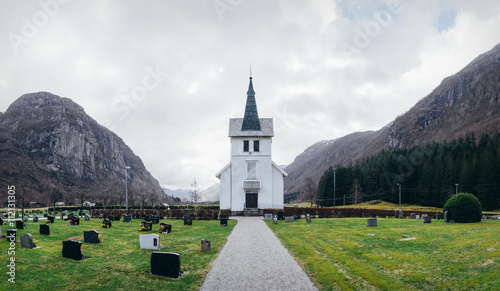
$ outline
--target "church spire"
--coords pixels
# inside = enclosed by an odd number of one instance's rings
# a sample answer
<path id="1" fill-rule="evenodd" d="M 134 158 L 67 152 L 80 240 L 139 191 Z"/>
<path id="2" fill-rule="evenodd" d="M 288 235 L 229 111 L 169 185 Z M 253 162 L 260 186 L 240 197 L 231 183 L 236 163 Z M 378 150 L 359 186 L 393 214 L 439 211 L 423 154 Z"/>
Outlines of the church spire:
<path id="1" fill-rule="evenodd" d="M 242 125 L 242 131 L 261 131 L 260 121 L 259 120 L 256 102 L 255 99 L 255 92 L 253 88 L 252 78 L 250 74 L 249 81 L 249 87 L 247 93 L 247 98 L 244 117 Z"/>

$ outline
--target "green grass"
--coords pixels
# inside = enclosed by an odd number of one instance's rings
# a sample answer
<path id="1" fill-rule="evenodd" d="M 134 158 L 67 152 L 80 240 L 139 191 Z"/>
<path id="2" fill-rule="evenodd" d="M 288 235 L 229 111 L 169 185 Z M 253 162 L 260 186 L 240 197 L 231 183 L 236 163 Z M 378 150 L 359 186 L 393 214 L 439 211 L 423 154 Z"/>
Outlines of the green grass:
<path id="1" fill-rule="evenodd" d="M 188 273 L 178 279 L 172 279 L 150 275 L 146 272 L 150 267 L 150 260 L 153 250 L 139 249 L 139 234 L 157 233 L 159 225 L 154 223 L 152 232 L 138 232 L 140 220 L 135 220 L 131 223 L 113 222 L 112 227 L 108 229 L 99 228 L 103 219 L 92 219 L 87 222 L 82 219 L 79 226 L 70 226 L 68 222 L 57 219 L 50 226 L 51 236 L 39 235 L 39 224 L 46 222 L 42 216 L 39 223 L 27 222 L 27 229 L 18 230 L 18 240 L 15 251 L 16 273 L 15 284 L 8 283 L 7 265 L 12 256 L 8 255 L 8 242 L 4 237 L 0 241 L 0 261 L 2 265 L 0 289 L 17 290 L 198 290 L 210 268 L 210 262 L 215 259 L 237 222 L 230 219 L 228 227 L 220 227 L 218 220 L 202 221 L 194 220 L 192 226 L 184 226 L 182 220 L 160 220 L 172 225 L 172 232 L 168 234 L 160 234 L 161 251 L 179 253 L 181 257 L 181 268 Z M 62 258 L 62 240 L 75 239 L 82 241 L 82 254 L 91 258 L 80 261 Z M 19 236 L 28 233 L 32 234 L 36 245 L 42 249 L 21 249 Z M 102 244 L 83 243 L 83 230 L 98 230 Z M 209 239 L 211 243 L 211 252 L 201 253 L 201 239 Z M 6 234 L 7 225 L 2 225 L 2 235 Z"/>
<path id="2" fill-rule="evenodd" d="M 367 227 L 366 218 L 344 218 L 340 219 L 313 219 L 311 224 L 307 224 L 304 218 L 291 223 L 280 222 L 277 226 L 270 221 L 265 221 L 321 290 L 365 290 L 369 289 L 388 290 L 500 290 L 500 221 L 491 220 L 467 224 L 448 224 L 440 220 L 433 220 L 431 224 L 423 224 L 421 220 L 378 218 L 378 227 Z M 413 237 L 417 240 L 400 241 L 400 239 Z"/>

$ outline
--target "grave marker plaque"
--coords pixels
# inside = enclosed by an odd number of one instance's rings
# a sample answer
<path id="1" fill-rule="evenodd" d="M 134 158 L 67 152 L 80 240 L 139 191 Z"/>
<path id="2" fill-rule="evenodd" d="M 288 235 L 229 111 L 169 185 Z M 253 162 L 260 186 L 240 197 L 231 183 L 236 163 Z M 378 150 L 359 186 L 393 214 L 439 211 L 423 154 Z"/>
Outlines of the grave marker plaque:
<path id="1" fill-rule="evenodd" d="M 285 218 L 285 222 L 288 222 L 286 223 L 290 222 L 294 222 L 294 220 L 293 216 L 286 216 Z"/>
<path id="2" fill-rule="evenodd" d="M 87 215 L 84 216 L 84 221 L 89 221 L 90 219 L 91 218 Z"/>
<path id="3" fill-rule="evenodd" d="M 124 214 L 123 217 L 123 222 L 132 222 L 132 215 L 130 214 Z"/>
<path id="4" fill-rule="evenodd" d="M 411 213 L 410 215 L 410 219 L 416 219 L 416 214 L 415 213 Z"/>
<path id="5" fill-rule="evenodd" d="M 159 222 L 159 217 L 153 217 L 152 220 L 153 225 L 154 224 L 158 224 Z"/>
<path id="6" fill-rule="evenodd" d="M 24 229 L 25 227 L 24 222 L 21 220 L 16 220 L 16 229 Z"/>
<path id="7" fill-rule="evenodd" d="M 50 235 L 49 225 L 47 224 L 40 224 L 40 234 L 46 235 Z"/>
<path id="8" fill-rule="evenodd" d="M 49 221 L 49 223 L 54 223 L 54 216 L 49 216 L 47 217 Z"/>
<path id="9" fill-rule="evenodd" d="M 264 214 L 264 219 L 267 220 L 272 220 L 272 214 L 270 213 L 266 213 L 268 214 Z"/>
<path id="10" fill-rule="evenodd" d="M 188 217 L 185 217 L 184 220 L 184 225 L 192 225 L 192 219 Z"/>
<path id="11" fill-rule="evenodd" d="M 220 219 L 220 226 L 227 226 L 227 219 Z"/>
<path id="12" fill-rule="evenodd" d="M 283 220 L 284 218 L 284 212 L 280 211 L 281 212 L 278 212 L 277 216 L 278 220 Z"/>
<path id="13" fill-rule="evenodd" d="M 367 221 L 367 226 L 370 227 L 376 227 L 377 225 L 377 218 L 368 218 Z"/>
<path id="14" fill-rule="evenodd" d="M 150 266 L 151 264 L 151 274 L 161 276 L 172 278 L 178 278 L 181 274 L 180 268 L 181 266 L 180 255 L 176 253 L 164 252 L 152 252 Z"/>
<path id="15" fill-rule="evenodd" d="M 160 223 L 160 233 L 170 233 L 171 231 L 171 229 L 172 225 L 164 223 Z"/>
<path id="16" fill-rule="evenodd" d="M 428 215 L 424 216 L 423 221 L 423 223 L 431 223 L 432 219 L 431 220 L 431 216 L 426 216 Z"/>

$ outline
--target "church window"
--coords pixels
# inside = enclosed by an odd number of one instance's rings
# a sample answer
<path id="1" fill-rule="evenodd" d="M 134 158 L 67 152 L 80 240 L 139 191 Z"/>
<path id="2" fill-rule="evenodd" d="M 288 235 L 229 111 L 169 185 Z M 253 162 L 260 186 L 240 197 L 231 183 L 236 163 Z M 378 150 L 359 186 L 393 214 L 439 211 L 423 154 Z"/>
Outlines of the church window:
<path id="1" fill-rule="evenodd" d="M 249 152 L 249 142 L 248 140 L 244 140 L 243 143 L 243 151 L 245 152 Z"/>
<path id="2" fill-rule="evenodd" d="M 254 140 L 253 143 L 253 148 L 254 152 L 259 152 L 260 150 L 260 145 L 259 140 Z"/>
<path id="3" fill-rule="evenodd" d="M 256 166 L 257 162 L 255 161 L 247 161 L 247 179 L 250 180 L 256 180 Z"/>

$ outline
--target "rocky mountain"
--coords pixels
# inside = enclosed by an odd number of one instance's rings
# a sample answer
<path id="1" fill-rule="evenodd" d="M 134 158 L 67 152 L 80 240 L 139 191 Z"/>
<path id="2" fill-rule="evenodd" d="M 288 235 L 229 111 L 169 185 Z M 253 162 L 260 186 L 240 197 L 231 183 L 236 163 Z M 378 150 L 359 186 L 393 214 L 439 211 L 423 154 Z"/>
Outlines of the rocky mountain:
<path id="1" fill-rule="evenodd" d="M 70 203 L 75 200 L 76 192 L 86 192 L 89 200 L 97 201 L 102 193 L 109 191 L 110 203 L 118 203 L 119 193 L 125 191 L 125 176 L 127 171 L 129 204 L 139 200 L 139 196 L 147 193 L 152 197 L 163 193 L 159 183 L 146 169 L 140 158 L 115 134 L 99 124 L 84 112 L 83 108 L 68 98 L 63 98 L 47 92 L 40 92 L 23 95 L 10 105 L 6 112 L 0 114 L 0 169 L 2 173 L 0 179 L 1 185 L 14 185 L 19 189 L 24 188 L 30 201 L 36 201 L 45 205 L 48 201 L 48 190 L 56 187 L 62 190 L 64 200 Z M 125 166 L 131 167 L 126 171 Z"/>
<path id="2" fill-rule="evenodd" d="M 491 133 L 500 131 L 500 43 L 491 50 L 479 56 L 455 75 L 445 78 L 440 85 L 408 111 L 380 130 L 354 133 L 335 140 L 319 142 L 311 146 L 298 156 L 285 170 L 289 175 L 285 181 L 285 193 L 291 193 L 301 191 L 304 185 L 305 178 L 311 177 L 316 183 L 327 168 L 336 165 L 344 166 L 377 153 L 383 149 L 392 149 L 411 146 L 430 141 L 438 141 L 453 140 L 470 132 L 479 133 Z"/>

